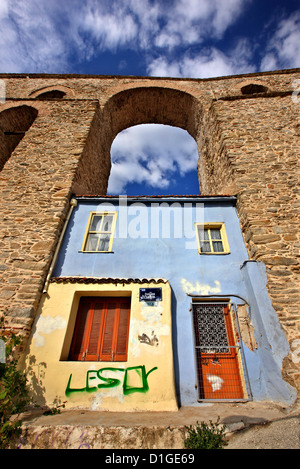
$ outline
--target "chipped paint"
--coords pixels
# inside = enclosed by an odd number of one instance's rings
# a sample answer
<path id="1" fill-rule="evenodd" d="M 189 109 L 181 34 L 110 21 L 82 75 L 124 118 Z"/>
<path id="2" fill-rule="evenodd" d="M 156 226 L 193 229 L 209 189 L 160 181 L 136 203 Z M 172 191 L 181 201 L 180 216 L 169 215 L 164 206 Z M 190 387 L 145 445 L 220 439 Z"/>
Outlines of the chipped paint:
<path id="1" fill-rule="evenodd" d="M 294 363 L 300 363 L 300 339 L 295 339 L 292 343 L 291 345 L 292 349 L 292 354 L 291 352 L 292 359 Z"/>
<path id="2" fill-rule="evenodd" d="M 212 387 L 213 392 L 218 391 L 221 389 L 224 381 L 222 378 L 216 375 L 207 375 L 207 378 Z"/>
<path id="3" fill-rule="evenodd" d="M 36 347 L 43 347 L 45 344 L 45 337 L 42 335 L 44 334 L 48 335 L 57 330 L 65 330 L 67 323 L 65 319 L 58 315 L 54 317 L 48 316 L 43 317 L 42 315 L 37 322 L 36 331 L 34 337 Z"/>
<path id="4" fill-rule="evenodd" d="M 155 354 L 155 351 L 160 354 L 162 350 L 161 349 L 162 346 L 160 338 L 162 336 L 168 336 L 170 333 L 170 327 L 166 324 L 157 323 L 153 324 L 149 323 L 148 324 L 140 320 L 133 318 L 131 322 L 130 329 L 130 335 L 131 339 L 130 343 L 131 351 L 132 355 L 136 358 L 140 356 L 140 354 L 144 352 L 145 346 L 146 343 L 139 339 L 144 336 L 152 337 L 153 331 L 157 341 L 157 347 L 151 347 L 151 352 Z"/>
<path id="5" fill-rule="evenodd" d="M 212 286 L 208 284 L 203 284 L 199 282 L 193 283 L 182 277 L 181 281 L 181 285 L 184 292 L 190 294 L 197 294 L 204 295 L 219 294 L 221 291 L 221 285 L 220 281 L 216 280 L 214 282 L 214 286 Z"/>
<path id="6" fill-rule="evenodd" d="M 249 348 L 249 350 L 253 351 L 257 348 L 257 344 L 255 338 L 253 325 L 251 322 L 247 312 L 247 308 L 246 305 L 237 305 L 237 313 L 238 317 L 241 336 L 243 337 L 244 344 Z"/>
<path id="7" fill-rule="evenodd" d="M 163 336 L 168 336 L 170 333 L 170 326 L 162 320 L 164 312 L 163 305 L 157 302 L 152 306 L 145 302 L 141 304 L 141 309 L 140 313 L 141 319 L 137 318 L 131 318 L 130 333 L 131 340 L 130 345 L 132 354 L 135 358 L 140 356 L 140 354 L 144 352 L 145 345 L 155 345 L 155 347 L 151 347 L 152 354 L 157 348 L 157 353 L 162 353 L 162 347 L 160 337 Z"/>
<path id="8" fill-rule="evenodd" d="M 105 409 L 105 408 L 109 409 L 109 404 L 107 408 L 104 401 L 109 399 L 118 400 L 119 404 L 123 404 L 124 400 L 124 394 L 120 386 L 114 386 L 116 387 L 106 388 L 104 393 L 103 389 L 95 393 L 91 404 L 90 409 L 94 411 L 99 410 L 99 408 Z M 124 378 L 124 372 L 117 369 L 115 369 L 114 373 L 114 377 L 121 382 Z M 102 370 L 101 376 L 105 378 L 109 379 L 110 370 Z M 96 370 L 96 366 L 90 369 Z"/>

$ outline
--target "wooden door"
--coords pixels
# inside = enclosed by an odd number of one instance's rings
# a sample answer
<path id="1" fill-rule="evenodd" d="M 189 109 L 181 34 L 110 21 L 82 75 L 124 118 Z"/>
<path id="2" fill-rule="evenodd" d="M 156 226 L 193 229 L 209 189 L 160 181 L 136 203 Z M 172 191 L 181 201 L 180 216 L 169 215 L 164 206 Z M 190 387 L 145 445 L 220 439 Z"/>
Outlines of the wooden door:
<path id="1" fill-rule="evenodd" d="M 238 356 L 239 350 L 235 340 L 230 313 L 230 309 L 228 304 L 213 303 L 193 303 L 193 315 L 198 381 L 199 400 L 226 400 L 243 399 L 244 395 L 240 373 L 240 365 Z"/>

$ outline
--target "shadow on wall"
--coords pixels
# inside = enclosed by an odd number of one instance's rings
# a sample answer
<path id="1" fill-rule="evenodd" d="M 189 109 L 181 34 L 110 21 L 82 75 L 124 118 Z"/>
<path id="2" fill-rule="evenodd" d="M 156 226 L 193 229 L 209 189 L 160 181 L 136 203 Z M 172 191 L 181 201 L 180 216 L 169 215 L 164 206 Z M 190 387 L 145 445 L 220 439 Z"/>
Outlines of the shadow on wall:
<path id="1" fill-rule="evenodd" d="M 0 114 L 0 171 L 1 171 L 14 150 L 23 138 L 28 130 L 31 126 L 38 115 L 38 111 L 34 108 L 24 105 L 22 106 L 15 107 L 4 110 Z"/>
<path id="2" fill-rule="evenodd" d="M 177 400 L 178 407 L 181 407 L 180 383 L 179 361 L 178 356 L 178 345 L 177 322 L 177 302 L 175 294 L 171 285 L 171 303 L 172 307 L 171 311 L 172 317 L 172 335 L 173 357 L 174 368 L 175 382 L 175 389 Z"/>
<path id="3" fill-rule="evenodd" d="M 31 398 L 32 404 L 33 405 L 41 406 L 42 407 L 46 405 L 46 400 L 45 402 L 44 394 L 46 390 L 43 385 L 43 381 L 45 376 L 47 365 L 45 362 L 38 363 L 34 355 L 30 355 L 28 358 L 28 364 L 26 370 L 26 376 L 29 382 L 29 390 Z"/>
<path id="4" fill-rule="evenodd" d="M 74 207 L 72 216 L 68 222 L 64 235 L 61 246 L 59 250 L 59 255 L 54 266 L 52 274 L 52 277 L 57 277 L 61 276 L 62 272 L 62 268 L 64 264 L 66 258 L 68 245 L 69 245 L 70 235 L 75 224 L 75 218 L 77 209 L 78 211 L 78 206 Z M 78 248 L 79 251 L 81 245 Z"/>
<path id="5" fill-rule="evenodd" d="M 42 408 L 45 412 L 45 410 L 50 410 L 46 402 L 45 396 L 46 388 L 44 384 L 47 371 L 47 363 L 43 361 L 38 362 L 36 356 L 28 353 L 30 349 L 34 336 L 36 340 L 44 340 L 38 333 L 37 323 L 39 322 L 37 317 L 32 329 L 32 334 L 27 343 L 27 354 L 24 354 L 24 360 L 26 356 L 26 364 L 24 361 L 21 365 L 25 372 L 27 380 L 27 385 L 29 393 L 30 399 L 30 407 Z M 64 403 L 59 399 L 55 399 L 52 405 L 51 409 L 60 407 Z M 44 296 L 42 299 L 41 305 L 43 305 L 46 297 Z"/>

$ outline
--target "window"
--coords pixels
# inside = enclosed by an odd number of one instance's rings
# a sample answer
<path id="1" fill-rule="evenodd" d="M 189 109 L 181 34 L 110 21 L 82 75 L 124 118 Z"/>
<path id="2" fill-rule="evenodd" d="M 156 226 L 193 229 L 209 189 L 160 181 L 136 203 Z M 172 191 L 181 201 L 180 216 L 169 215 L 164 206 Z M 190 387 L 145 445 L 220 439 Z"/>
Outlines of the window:
<path id="1" fill-rule="evenodd" d="M 80 302 L 73 335 L 69 356 L 69 360 L 84 361 L 127 361 L 128 336 L 129 332 L 130 304 L 130 297 L 82 297 Z"/>
<path id="2" fill-rule="evenodd" d="M 208 223 L 206 224 L 196 224 L 196 228 L 198 245 L 198 250 L 200 254 L 227 254 L 230 252 L 226 234 L 225 227 L 224 223 Z"/>
<path id="3" fill-rule="evenodd" d="M 82 251 L 87 252 L 111 252 L 112 248 L 114 231 L 115 229 L 117 213 L 115 212 L 91 212 L 90 215 L 84 240 L 82 248 Z"/>

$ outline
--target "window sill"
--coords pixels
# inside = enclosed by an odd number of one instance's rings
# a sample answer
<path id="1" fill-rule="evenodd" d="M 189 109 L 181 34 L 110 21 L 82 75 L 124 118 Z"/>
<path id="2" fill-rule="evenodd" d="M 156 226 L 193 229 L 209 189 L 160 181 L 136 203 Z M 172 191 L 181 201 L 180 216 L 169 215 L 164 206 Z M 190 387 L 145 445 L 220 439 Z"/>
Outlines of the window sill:
<path id="1" fill-rule="evenodd" d="M 226 252 L 228 251 L 224 252 L 199 252 L 198 250 L 199 255 L 227 255 L 231 253 L 230 251 Z"/>
<path id="2" fill-rule="evenodd" d="M 85 251 L 79 250 L 78 253 L 91 254 L 112 254 L 115 252 L 113 251 Z"/>

